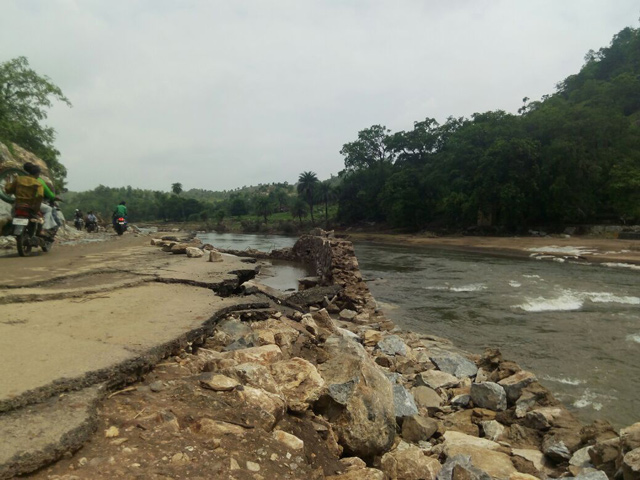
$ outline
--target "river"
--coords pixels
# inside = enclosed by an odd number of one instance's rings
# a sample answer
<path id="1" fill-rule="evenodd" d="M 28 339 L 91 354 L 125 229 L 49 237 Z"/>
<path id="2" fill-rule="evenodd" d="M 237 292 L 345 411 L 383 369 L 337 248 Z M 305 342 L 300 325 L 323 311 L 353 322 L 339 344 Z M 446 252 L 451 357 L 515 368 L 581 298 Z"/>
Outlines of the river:
<path id="1" fill-rule="evenodd" d="M 389 318 L 402 328 L 446 337 L 468 352 L 481 353 L 487 347 L 499 347 L 505 357 L 534 372 L 548 388 L 583 420 L 605 419 L 620 427 L 640 420 L 640 284 L 638 271 L 524 259 L 510 259 L 416 246 L 393 246 L 361 242 L 354 244 L 362 273 L 374 295 Z M 222 234 L 209 234 L 204 240 L 224 248 L 254 248 L 267 250 L 293 245 L 295 237 Z"/>

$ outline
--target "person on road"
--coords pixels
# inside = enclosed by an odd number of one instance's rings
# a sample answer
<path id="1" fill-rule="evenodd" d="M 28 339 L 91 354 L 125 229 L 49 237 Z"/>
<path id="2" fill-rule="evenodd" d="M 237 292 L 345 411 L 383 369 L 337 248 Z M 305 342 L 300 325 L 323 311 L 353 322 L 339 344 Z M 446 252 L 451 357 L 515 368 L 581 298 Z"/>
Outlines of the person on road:
<path id="1" fill-rule="evenodd" d="M 127 219 L 127 210 L 126 203 L 125 201 L 121 201 L 116 207 L 116 208 L 113 214 L 113 218 L 112 218 L 114 229 L 116 224 L 117 219 L 121 217 Z"/>
<path id="2" fill-rule="evenodd" d="M 30 162 L 23 164 L 23 170 L 29 175 L 19 175 L 5 186 L 5 192 L 9 194 L 14 194 L 16 198 L 16 204 L 22 204 L 31 209 L 34 213 L 39 211 L 43 214 L 44 220 L 43 228 L 45 232 L 54 235 L 60 223 L 55 219 L 53 207 L 41 201 L 46 198 L 52 202 L 58 199 L 56 195 L 43 179 L 40 178 L 41 170 L 39 166 Z"/>

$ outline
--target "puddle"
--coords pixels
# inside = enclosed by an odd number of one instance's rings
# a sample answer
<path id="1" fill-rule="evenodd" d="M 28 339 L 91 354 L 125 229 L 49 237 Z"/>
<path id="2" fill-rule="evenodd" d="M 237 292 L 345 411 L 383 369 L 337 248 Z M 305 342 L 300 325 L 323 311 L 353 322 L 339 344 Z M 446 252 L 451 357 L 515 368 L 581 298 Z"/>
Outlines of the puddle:
<path id="1" fill-rule="evenodd" d="M 269 260 L 270 265 L 264 266 L 256 278 L 257 281 L 272 288 L 284 291 L 293 289 L 297 291 L 298 287 L 298 279 L 305 277 L 314 275 L 315 274 L 311 268 L 302 264 L 279 260 Z"/>

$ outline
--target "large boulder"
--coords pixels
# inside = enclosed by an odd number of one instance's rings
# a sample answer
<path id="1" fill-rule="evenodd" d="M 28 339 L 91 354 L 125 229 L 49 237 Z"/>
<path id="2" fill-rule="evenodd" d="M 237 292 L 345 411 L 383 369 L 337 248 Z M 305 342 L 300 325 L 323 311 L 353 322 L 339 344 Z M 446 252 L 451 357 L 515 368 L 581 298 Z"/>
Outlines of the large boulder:
<path id="1" fill-rule="evenodd" d="M 459 455 L 468 455 L 474 465 L 488 474 L 494 479 L 504 480 L 508 480 L 511 474 L 518 472 L 507 454 L 498 451 L 467 445 L 459 445 L 457 446 L 448 446 L 445 450 L 447 457 L 455 457 Z"/>
<path id="2" fill-rule="evenodd" d="M 314 402 L 319 398 L 324 386 L 324 381 L 313 364 L 301 358 L 295 357 L 288 360 L 275 363 L 270 366 L 270 370 L 273 377 L 287 400 L 287 405 L 290 410 L 300 412 L 305 410 Z"/>
<path id="3" fill-rule="evenodd" d="M 319 366 L 319 372 L 326 384 L 327 392 L 316 404 L 317 410 L 325 416 L 333 426 L 346 453 L 367 458 L 380 454 L 388 450 L 394 441 L 396 421 L 393 391 L 391 383 L 373 361 L 361 345 L 353 341 L 337 335 L 331 335 L 323 345 L 327 360 Z"/>
<path id="4" fill-rule="evenodd" d="M 435 355 L 431 356 L 431 361 L 436 365 L 439 370 L 453 375 L 459 378 L 475 376 L 478 370 L 477 365 L 458 353 L 448 352 L 444 350 Z"/>
<path id="5" fill-rule="evenodd" d="M 523 389 L 530 384 L 537 380 L 536 376 L 530 372 L 522 370 L 514 374 L 499 381 L 498 384 L 502 386 L 506 393 L 508 401 L 512 404 L 520 398 Z"/>
<path id="6" fill-rule="evenodd" d="M 429 440 L 437 431 L 439 426 L 437 420 L 419 415 L 416 415 L 405 418 L 402 424 L 402 436 L 406 441 L 414 443 Z"/>
<path id="7" fill-rule="evenodd" d="M 408 353 L 408 348 L 402 339 L 402 338 L 396 335 L 391 335 L 384 338 L 377 344 L 376 348 L 385 354 L 391 356 L 396 355 L 400 355 L 404 356 Z"/>
<path id="8" fill-rule="evenodd" d="M 625 454 L 623 458 L 622 464 L 623 480 L 640 480 L 640 448 L 637 448 Z"/>

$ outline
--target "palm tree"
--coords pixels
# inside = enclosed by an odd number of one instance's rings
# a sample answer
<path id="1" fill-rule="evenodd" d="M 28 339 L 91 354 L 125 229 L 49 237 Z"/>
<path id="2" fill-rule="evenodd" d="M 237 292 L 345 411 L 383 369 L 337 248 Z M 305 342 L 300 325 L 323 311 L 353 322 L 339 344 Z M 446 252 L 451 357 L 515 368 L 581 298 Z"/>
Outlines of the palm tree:
<path id="1" fill-rule="evenodd" d="M 316 174 L 310 171 L 300 173 L 297 188 L 298 193 L 302 195 L 306 198 L 306 201 L 309 205 L 312 223 L 314 224 L 313 209 L 313 205 L 315 188 L 319 181 Z"/>
<path id="2" fill-rule="evenodd" d="M 182 193 L 183 189 L 182 184 L 178 182 L 172 184 L 171 187 L 172 192 L 177 195 L 181 195 L 179 194 Z"/>

